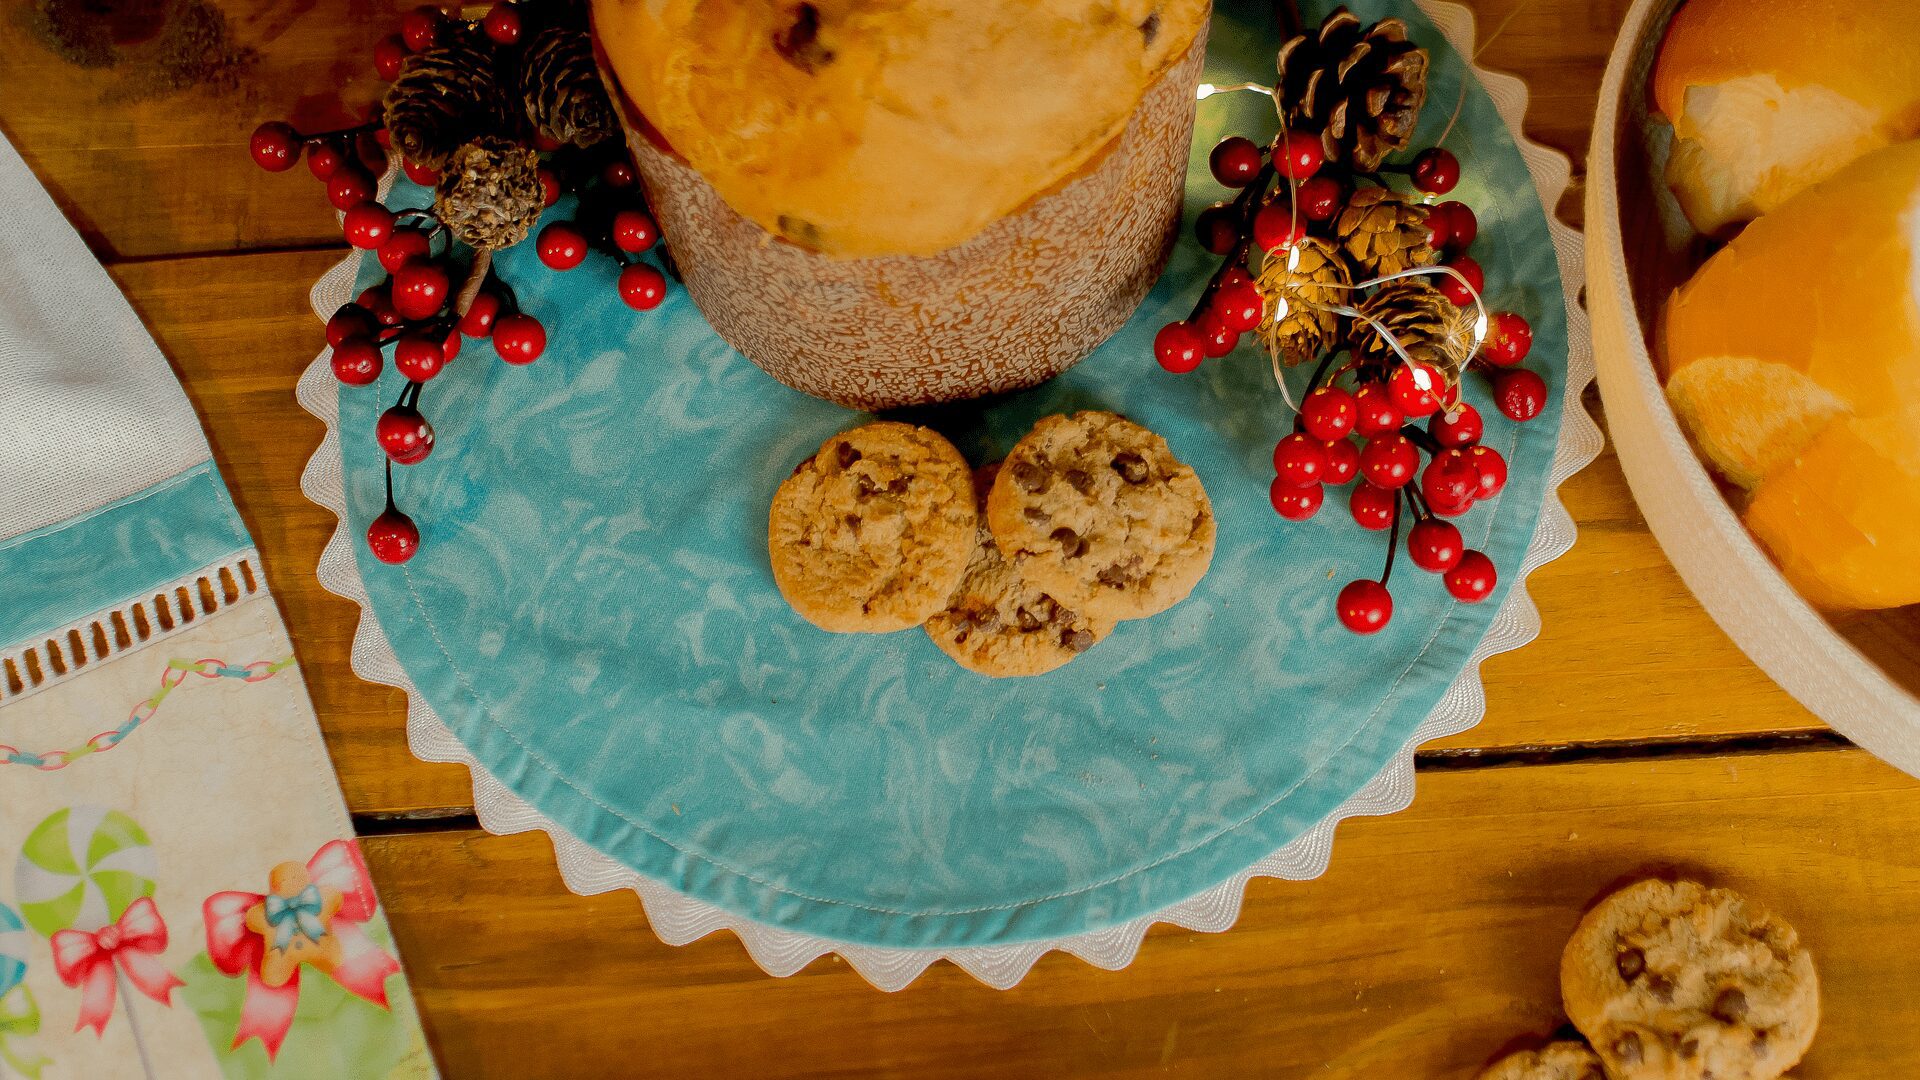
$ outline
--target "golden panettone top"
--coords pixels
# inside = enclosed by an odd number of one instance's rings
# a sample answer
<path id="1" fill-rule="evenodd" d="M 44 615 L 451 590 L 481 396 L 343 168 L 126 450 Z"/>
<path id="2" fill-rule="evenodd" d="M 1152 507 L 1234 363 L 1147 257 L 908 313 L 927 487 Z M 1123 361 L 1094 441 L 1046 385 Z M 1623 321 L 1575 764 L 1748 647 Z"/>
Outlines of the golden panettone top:
<path id="1" fill-rule="evenodd" d="M 782 238 L 839 258 L 931 253 L 956 245 L 1072 175 L 1120 133 L 1148 86 L 1185 53 L 1208 13 L 1208 0 L 820 0 L 811 4 L 762 0 L 593 0 L 594 27 L 620 88 L 671 148 L 695 167 L 734 209 Z"/>

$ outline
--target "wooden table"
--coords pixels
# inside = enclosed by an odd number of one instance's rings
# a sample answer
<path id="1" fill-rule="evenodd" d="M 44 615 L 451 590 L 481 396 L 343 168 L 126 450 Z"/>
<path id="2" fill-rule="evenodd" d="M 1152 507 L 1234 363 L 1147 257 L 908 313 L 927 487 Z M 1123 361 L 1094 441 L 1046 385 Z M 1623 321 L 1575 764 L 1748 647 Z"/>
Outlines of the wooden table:
<path id="1" fill-rule="evenodd" d="M 137 38 L 140 5 L 19 4 L 0 24 L 0 123 L 109 267 L 174 363 L 209 430 L 217 458 L 264 556 L 438 1052 L 449 1077 L 982 1075 L 1001 1076 L 1466 1077 L 1510 1039 L 1557 1027 L 1556 956 L 1584 905 L 1612 882 L 1656 868 L 1691 871 L 1767 898 L 1801 927 L 1823 970 L 1827 1019 L 1801 1079 L 1920 1076 L 1920 852 L 1920 784 L 1844 744 L 1760 674 L 1696 606 L 1648 533 L 1610 454 L 1569 482 L 1561 494 L 1581 529 L 1577 547 L 1530 580 L 1546 626 L 1537 643 L 1486 664 L 1487 718 L 1478 728 L 1420 751 L 1418 798 L 1409 812 L 1342 826 L 1329 873 L 1313 883 L 1254 882 L 1237 928 L 1220 936 L 1156 929 L 1129 970 L 1111 974 L 1053 953 L 1014 991 L 996 992 L 941 964 L 901 994 L 878 993 L 835 958 L 782 981 L 763 975 L 725 935 L 676 949 L 657 942 L 631 894 L 570 895 L 539 834 L 494 839 L 478 831 L 465 770 L 412 760 L 403 742 L 404 697 L 356 679 L 346 657 L 358 610 L 318 588 L 312 571 L 335 521 L 299 494 L 299 474 L 322 429 L 293 403 L 292 384 L 318 347 L 307 287 L 343 253 L 331 213 L 304 175 L 268 176 L 251 167 L 244 144 L 258 120 L 292 110 L 303 128 L 348 118 L 377 95 L 368 50 L 405 4 L 394 0 L 219 0 L 225 19 L 200 22 L 215 62 L 189 63 L 154 45 L 124 44 L 107 67 L 81 67 L 49 46 L 33 12 L 103 9 L 106 31 Z M 1528 134 L 1581 160 L 1606 52 L 1628 0 L 1476 0 L 1485 65 L 1520 74 L 1533 88 Z M 1578 186 L 1559 211 L 1578 222 Z"/>

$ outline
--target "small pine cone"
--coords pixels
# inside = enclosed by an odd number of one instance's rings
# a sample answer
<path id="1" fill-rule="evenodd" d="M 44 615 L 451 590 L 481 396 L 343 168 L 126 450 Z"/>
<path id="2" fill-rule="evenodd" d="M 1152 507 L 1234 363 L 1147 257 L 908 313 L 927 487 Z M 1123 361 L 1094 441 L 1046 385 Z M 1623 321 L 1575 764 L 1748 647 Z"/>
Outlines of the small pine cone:
<path id="1" fill-rule="evenodd" d="M 1392 17 L 1368 26 L 1342 6 L 1328 15 L 1316 32 L 1296 36 L 1279 49 L 1276 103 L 1286 126 L 1320 134 L 1328 161 L 1345 161 L 1356 171 L 1373 172 L 1387 155 L 1409 146 L 1426 93 L 1428 54 L 1407 40 L 1405 22 Z"/>
<path id="2" fill-rule="evenodd" d="M 455 150 L 481 136 L 512 136 L 520 123 L 509 111 L 506 93 L 498 78 L 492 44 L 478 34 L 460 33 L 425 51 L 409 57 L 384 97 L 383 110 L 393 147 L 413 163 L 442 171 Z"/>
<path id="3" fill-rule="evenodd" d="M 596 66 L 587 32 L 557 25 L 541 30 L 525 48 L 519 74 L 519 87 L 527 117 L 534 131 L 562 144 L 589 147 L 619 134 L 613 108 Z"/>
<path id="4" fill-rule="evenodd" d="M 1384 325 L 1412 360 L 1428 365 L 1442 373 L 1449 385 L 1456 384 L 1469 359 L 1473 340 L 1473 316 L 1468 310 L 1457 307 L 1424 278 L 1407 278 L 1384 283 L 1356 306 L 1362 314 Z M 1374 325 L 1365 319 L 1354 319 L 1349 346 L 1361 361 L 1391 367 L 1403 362 Z"/>
<path id="5" fill-rule="evenodd" d="M 484 136 L 455 150 L 441 176 L 435 199 L 436 214 L 458 240 L 477 250 L 495 250 L 516 244 L 528 235 L 544 209 L 544 191 L 538 175 L 539 159 L 537 151 L 504 138 Z"/>
<path id="6" fill-rule="evenodd" d="M 1326 308 L 1332 305 L 1351 307 L 1354 303 L 1348 269 L 1337 251 L 1324 240 L 1310 238 L 1300 244 L 1297 264 L 1289 267 L 1290 258 L 1280 253 L 1267 258 L 1255 283 L 1266 300 L 1266 314 L 1257 331 L 1259 340 L 1291 367 L 1314 359 L 1340 342 L 1342 317 Z"/>
<path id="7" fill-rule="evenodd" d="M 1398 273 L 1411 268 L 1432 265 L 1440 256 L 1429 244 L 1428 220 L 1431 210 L 1383 187 L 1362 187 L 1356 190 L 1333 222 L 1333 232 L 1352 264 L 1355 277 L 1362 280 Z"/>

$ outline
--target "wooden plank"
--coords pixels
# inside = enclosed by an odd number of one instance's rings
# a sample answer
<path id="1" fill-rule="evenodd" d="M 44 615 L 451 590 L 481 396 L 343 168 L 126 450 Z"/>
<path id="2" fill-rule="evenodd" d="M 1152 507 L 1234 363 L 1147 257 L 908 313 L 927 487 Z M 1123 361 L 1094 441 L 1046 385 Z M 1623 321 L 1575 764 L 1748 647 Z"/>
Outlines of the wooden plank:
<path id="1" fill-rule="evenodd" d="M 383 89 L 372 68 L 371 47 L 411 4 L 392 0 L 356 0 L 351 5 L 264 0 L 166 0 L 139 4 L 18 4 L 0 22 L 0 125 L 102 259 L 338 242 L 339 231 L 322 191 L 304 167 L 273 176 L 254 167 L 246 149 L 252 129 L 265 119 L 289 117 L 304 131 L 322 131 L 358 122 Z"/>
<path id="2" fill-rule="evenodd" d="M 19 16 L 0 20 L 0 124 L 103 259 L 329 243 L 339 236 L 328 207 L 303 169 L 277 177 L 256 170 L 245 151 L 248 134 L 263 119 L 287 115 L 307 131 L 356 121 L 382 90 L 371 68 L 371 45 L 392 27 L 411 0 L 358 0 L 347 6 L 248 0 L 169 0 L 136 5 L 23 5 Z M 1535 138 L 1582 161 L 1602 66 L 1627 0 L 1475 0 L 1483 64 L 1519 75 L 1533 86 L 1526 127 Z M 59 10 L 51 30 L 36 10 Z M 1577 197 L 1562 207 L 1577 216 Z"/>
<path id="3" fill-rule="evenodd" d="M 1822 974 L 1825 1023 L 1798 1080 L 1920 1075 L 1920 1045 L 1910 1022 L 1920 1011 L 1920 864 L 1920 784 L 1855 750 L 1761 756 L 1480 770 L 1426 775 L 1410 812 L 1343 825 L 1327 876 L 1311 883 L 1255 882 L 1237 928 L 1220 936 L 1156 929 L 1133 966 L 1115 974 L 1051 953 L 1015 991 L 993 992 L 943 964 L 899 994 L 878 993 L 835 958 L 784 981 L 763 976 L 728 934 L 674 949 L 654 939 L 630 893 L 581 898 L 563 891 L 545 839 L 443 832 L 364 840 L 444 1069 L 458 1077 L 745 1076 L 1458 1078 L 1463 1080 L 1514 1036 L 1547 1034 L 1558 1025 L 1557 954 L 1585 905 L 1615 881 L 1675 867 L 1763 899 L 1800 927 Z"/>
<path id="4" fill-rule="evenodd" d="M 401 813 L 466 804 L 471 796 L 462 769 L 416 763 L 405 750 L 402 695 L 359 682 L 346 662 L 358 609 L 322 591 L 312 573 L 335 520 L 300 494 L 299 476 L 322 431 L 293 401 L 293 383 L 319 346 L 319 327 L 306 303 L 309 284 L 338 259 L 332 251 L 154 261 L 119 265 L 113 272 L 177 368 L 208 427 L 219 463 L 261 550 L 301 656 L 352 809 L 365 813 Z M 1530 589 L 1544 612 L 1545 630 L 1538 642 L 1485 665 L 1489 715 L 1480 727 L 1436 745 L 1455 749 L 1522 747 L 1813 729 L 1820 725 L 1746 660 L 1689 596 L 1641 520 L 1610 453 L 1566 485 L 1562 494 L 1581 531 L 1573 552 L 1533 575 Z"/>

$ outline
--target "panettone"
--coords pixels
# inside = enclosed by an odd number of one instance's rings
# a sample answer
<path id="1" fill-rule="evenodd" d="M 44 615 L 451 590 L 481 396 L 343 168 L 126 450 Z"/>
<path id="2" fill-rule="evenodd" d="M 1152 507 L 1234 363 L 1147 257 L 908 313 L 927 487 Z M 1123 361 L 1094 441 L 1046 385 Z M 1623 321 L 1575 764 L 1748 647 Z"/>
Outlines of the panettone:
<path id="1" fill-rule="evenodd" d="M 778 237 L 838 258 L 934 253 L 964 242 L 1084 167 L 1120 134 L 1148 88 L 1186 53 L 1208 15 L 1207 0 L 916 0 L 910 4 L 856 0 L 704 2 L 700 0 L 594 0 L 594 25 L 606 62 L 636 111 L 734 210 Z"/>

